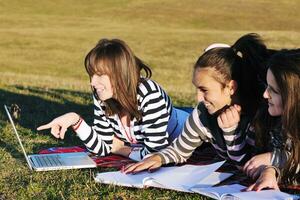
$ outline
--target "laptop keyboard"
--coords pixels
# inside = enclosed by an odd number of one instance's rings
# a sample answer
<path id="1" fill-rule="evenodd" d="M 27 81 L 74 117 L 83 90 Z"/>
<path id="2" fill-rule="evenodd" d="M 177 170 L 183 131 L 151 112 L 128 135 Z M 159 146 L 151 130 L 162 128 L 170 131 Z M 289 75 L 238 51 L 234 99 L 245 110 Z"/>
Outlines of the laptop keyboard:
<path id="1" fill-rule="evenodd" d="M 49 167 L 54 166 L 60 166 L 64 164 L 60 161 L 60 157 L 57 155 L 48 155 L 42 156 L 42 155 L 40 156 L 36 156 L 35 158 L 39 165 L 41 166 L 45 166 Z"/>

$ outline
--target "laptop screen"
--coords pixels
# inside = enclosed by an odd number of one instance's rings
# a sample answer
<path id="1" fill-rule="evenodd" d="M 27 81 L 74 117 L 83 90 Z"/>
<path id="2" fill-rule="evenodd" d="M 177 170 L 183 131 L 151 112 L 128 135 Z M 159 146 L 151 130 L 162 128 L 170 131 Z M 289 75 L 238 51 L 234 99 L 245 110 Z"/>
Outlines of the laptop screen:
<path id="1" fill-rule="evenodd" d="M 19 136 L 19 135 L 16 129 L 15 125 L 13 121 L 10 113 L 7 106 L 5 104 L 4 107 L 10 122 L 12 125 L 15 133 L 17 137 L 19 143 L 22 149 L 24 155 L 26 159 L 28 165 L 31 170 L 32 170 L 32 167 L 29 160 L 28 159 L 27 155 L 24 148 Z"/>

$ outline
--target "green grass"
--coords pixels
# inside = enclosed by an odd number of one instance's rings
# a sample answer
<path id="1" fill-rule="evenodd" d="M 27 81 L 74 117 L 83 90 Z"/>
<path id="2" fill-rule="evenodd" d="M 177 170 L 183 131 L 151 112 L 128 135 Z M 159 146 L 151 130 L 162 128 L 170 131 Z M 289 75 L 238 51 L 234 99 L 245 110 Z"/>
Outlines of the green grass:
<path id="1" fill-rule="evenodd" d="M 24 142 L 27 152 L 34 153 L 43 148 L 54 146 L 72 146 L 80 143 L 70 130 L 65 141 L 57 140 L 49 134 L 35 132 L 36 127 L 65 112 L 74 111 L 79 113 L 90 122 L 92 110 L 88 77 L 83 66 L 84 57 L 100 38 L 119 38 L 126 41 L 136 54 L 153 68 L 153 79 L 160 83 L 170 95 L 176 106 L 195 105 L 195 91 L 191 83 L 191 77 L 193 64 L 206 46 L 213 42 L 223 42 L 231 44 L 240 36 L 249 32 L 256 32 L 261 34 L 270 48 L 290 48 L 299 47 L 300 41 L 300 2 L 296 0 L 258 0 L 246 1 L 242 0 L 222 1 L 188 0 L 184 1 L 168 0 L 163 1 L 155 0 L 92 0 L 88 1 L 70 0 L 46 0 L 42 1 L 34 0 L 10 1 L 0 0 L 0 107 L 0 199 L 202 199 L 200 195 L 188 194 L 165 190 L 153 189 L 136 189 L 96 184 L 93 179 L 94 174 L 105 169 L 56 171 L 57 172 L 30 172 L 28 169 L 1 105 L 16 103 L 23 110 L 17 127 Z"/>

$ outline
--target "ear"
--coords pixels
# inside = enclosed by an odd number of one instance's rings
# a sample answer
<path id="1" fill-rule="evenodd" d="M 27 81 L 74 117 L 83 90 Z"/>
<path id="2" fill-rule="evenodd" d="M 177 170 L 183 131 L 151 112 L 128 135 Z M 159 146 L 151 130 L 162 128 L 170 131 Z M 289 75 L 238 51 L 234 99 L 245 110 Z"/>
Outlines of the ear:
<path id="1" fill-rule="evenodd" d="M 228 84 L 229 94 L 232 95 L 235 93 L 238 87 L 238 85 L 236 81 L 235 80 L 231 80 Z"/>

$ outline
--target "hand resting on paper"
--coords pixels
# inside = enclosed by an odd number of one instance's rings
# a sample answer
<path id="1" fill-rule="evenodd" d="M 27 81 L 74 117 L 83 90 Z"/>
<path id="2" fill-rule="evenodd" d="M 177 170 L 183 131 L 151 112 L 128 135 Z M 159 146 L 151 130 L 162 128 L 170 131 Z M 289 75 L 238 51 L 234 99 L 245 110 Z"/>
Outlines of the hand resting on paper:
<path id="1" fill-rule="evenodd" d="M 122 172 L 126 174 L 132 173 L 133 174 L 140 172 L 144 170 L 153 171 L 161 167 L 162 163 L 160 156 L 156 155 L 151 155 L 153 156 L 148 157 L 143 160 L 139 162 L 134 164 L 130 164 L 126 166 L 122 169 Z"/>
<path id="2" fill-rule="evenodd" d="M 246 190 L 247 191 L 259 191 L 266 188 L 271 189 L 279 190 L 279 188 L 276 177 L 276 172 L 274 168 L 270 167 L 265 167 L 265 168 L 261 173 L 259 177 L 254 184 L 250 185 Z"/>
<path id="3" fill-rule="evenodd" d="M 77 122 L 80 118 L 81 117 L 77 114 L 73 112 L 71 112 L 60 116 L 54 119 L 49 123 L 38 127 L 37 129 L 38 131 L 47 129 L 51 129 L 51 133 L 54 137 L 64 139 L 65 133 L 67 130 L 67 128 L 71 126 Z"/>
<path id="4" fill-rule="evenodd" d="M 255 179 L 259 176 L 261 172 L 265 167 L 266 166 L 271 165 L 271 152 L 267 152 L 267 153 L 260 154 L 253 157 L 248 161 L 245 164 L 243 168 L 243 170 L 247 175 L 253 179 Z"/>

